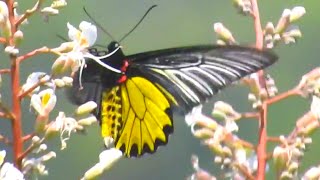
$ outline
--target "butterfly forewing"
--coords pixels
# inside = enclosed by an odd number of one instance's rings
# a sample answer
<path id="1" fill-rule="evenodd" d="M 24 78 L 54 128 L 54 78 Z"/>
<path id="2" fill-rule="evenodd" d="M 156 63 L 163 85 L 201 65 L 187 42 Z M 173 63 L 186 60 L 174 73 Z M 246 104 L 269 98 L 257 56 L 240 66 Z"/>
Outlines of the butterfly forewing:
<path id="1" fill-rule="evenodd" d="M 257 49 L 235 46 L 198 46 L 196 47 L 192 47 L 155 51 L 145 54 L 139 54 L 127 57 L 132 60 L 131 70 L 139 69 L 142 74 L 148 77 L 154 82 L 158 83 L 166 89 L 171 94 L 175 97 L 178 104 L 179 109 L 186 113 L 190 111 L 195 106 L 205 101 L 227 85 L 241 78 L 258 70 L 266 67 L 272 64 L 277 58 L 274 54 L 269 52 L 256 50 Z"/>

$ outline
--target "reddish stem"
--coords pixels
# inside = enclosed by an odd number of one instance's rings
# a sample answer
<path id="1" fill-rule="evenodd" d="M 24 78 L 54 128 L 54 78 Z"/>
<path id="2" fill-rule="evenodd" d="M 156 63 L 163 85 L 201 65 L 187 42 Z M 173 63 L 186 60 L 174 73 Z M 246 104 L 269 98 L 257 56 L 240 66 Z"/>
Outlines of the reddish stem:
<path id="1" fill-rule="evenodd" d="M 0 118 L 11 119 L 13 118 L 8 114 L 4 112 L 0 112 Z"/>
<path id="2" fill-rule="evenodd" d="M 281 143 L 281 141 L 279 137 L 268 137 L 268 139 L 266 139 L 270 142 L 279 143 Z"/>
<path id="3" fill-rule="evenodd" d="M 0 37 L 0 43 L 4 44 L 7 43 L 6 39 L 2 37 Z"/>
<path id="4" fill-rule="evenodd" d="M 35 136 L 35 133 L 30 133 L 32 134 L 25 135 L 22 139 L 23 142 L 25 142 L 31 139 Z"/>
<path id="5" fill-rule="evenodd" d="M 21 106 L 19 97 L 20 87 L 20 74 L 19 63 L 16 56 L 11 54 L 10 56 L 11 64 L 11 78 L 12 100 L 12 112 L 14 116 L 11 122 L 12 122 L 13 141 L 14 161 L 17 168 L 21 169 L 22 167 L 22 162 L 19 158 L 23 151 L 22 131 L 21 118 Z M 11 36 L 9 39 L 9 45 L 14 47 L 14 43 L 12 35 L 16 32 L 16 29 L 14 13 L 14 0 L 6 0 L 6 3 L 8 7 L 9 19 L 11 27 Z"/>
<path id="6" fill-rule="evenodd" d="M 11 72 L 11 70 L 9 69 L 0 69 L 0 74 L 6 74 Z"/>
<path id="7" fill-rule="evenodd" d="M 46 47 L 41 47 L 43 48 L 36 49 L 24 55 L 18 57 L 17 60 L 17 61 L 21 62 L 29 58 L 38 54 L 50 52 L 50 49 Z"/>
<path id="8" fill-rule="evenodd" d="M 266 103 L 263 103 L 262 107 L 260 111 L 260 115 L 259 136 L 257 148 L 258 164 L 258 166 L 256 178 L 258 180 L 263 180 L 265 179 L 265 175 L 266 159 L 267 153 L 266 149 L 267 145 L 267 109 L 268 107 Z"/>
<path id="9" fill-rule="evenodd" d="M 47 81 L 48 83 L 48 80 L 44 80 L 40 79 L 38 82 L 25 91 L 21 93 L 20 94 L 19 96 L 20 100 L 26 96 L 38 87 L 46 83 Z"/>
<path id="10" fill-rule="evenodd" d="M 2 142 L 8 145 L 12 145 L 12 144 L 8 138 L 4 136 L 0 135 L 0 142 Z"/>
<path id="11" fill-rule="evenodd" d="M 301 93 L 300 94 L 300 90 L 299 88 L 295 88 L 290 90 L 286 92 L 285 92 L 273 97 L 266 100 L 265 103 L 268 105 L 272 104 L 281 100 L 290 97 L 288 96 L 300 95 Z"/>
<path id="12" fill-rule="evenodd" d="M 241 118 L 245 118 L 248 119 L 252 118 L 255 119 L 259 117 L 259 113 L 253 112 L 246 112 L 241 114 Z"/>
<path id="13" fill-rule="evenodd" d="M 267 109 L 268 107 L 266 103 L 263 103 L 259 113 L 260 114 L 259 121 L 260 121 L 259 128 L 259 135 L 257 149 L 258 163 L 258 167 L 256 177 L 257 180 L 263 180 L 265 179 L 266 159 L 267 153 L 266 149 L 267 145 Z M 263 33 L 261 25 L 260 18 L 259 10 L 257 0 L 251 0 L 252 10 L 252 15 L 254 19 L 254 24 L 256 36 L 256 48 L 258 49 L 262 49 L 263 47 Z M 265 86 L 264 73 L 262 70 L 258 72 L 260 88 L 264 88 Z"/>

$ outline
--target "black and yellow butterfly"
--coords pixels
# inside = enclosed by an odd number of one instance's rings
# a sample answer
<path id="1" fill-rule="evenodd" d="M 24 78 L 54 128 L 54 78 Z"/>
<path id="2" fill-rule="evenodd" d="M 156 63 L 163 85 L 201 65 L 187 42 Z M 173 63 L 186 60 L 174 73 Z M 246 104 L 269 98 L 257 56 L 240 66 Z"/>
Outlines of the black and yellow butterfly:
<path id="1" fill-rule="evenodd" d="M 197 46 L 174 48 L 147 52 L 125 56 L 120 48 L 111 56 L 102 60 L 105 63 L 121 71 L 121 73 L 117 73 L 107 69 L 92 60 L 87 60 L 87 67 L 83 69 L 81 81 L 83 89 L 79 89 L 79 73 L 75 75 L 73 87 L 70 91 L 70 96 L 73 102 L 77 104 L 81 104 L 91 100 L 95 101 L 99 105 L 95 114 L 100 123 L 103 138 L 109 136 L 114 139 L 115 147 L 121 150 L 126 157 L 136 156 L 140 156 L 147 152 L 152 153 L 156 151 L 158 146 L 168 143 L 168 135 L 173 132 L 173 111 L 177 110 L 185 114 L 189 112 L 194 107 L 206 101 L 207 100 L 227 85 L 243 77 L 266 67 L 272 64 L 277 60 L 277 56 L 271 52 L 263 51 L 252 48 L 237 46 L 226 46 L 204 45 L 202 46 Z M 108 52 L 91 49 L 90 51 L 92 55 L 100 56 L 117 49 L 120 45 L 116 42 L 111 42 L 108 47 Z"/>

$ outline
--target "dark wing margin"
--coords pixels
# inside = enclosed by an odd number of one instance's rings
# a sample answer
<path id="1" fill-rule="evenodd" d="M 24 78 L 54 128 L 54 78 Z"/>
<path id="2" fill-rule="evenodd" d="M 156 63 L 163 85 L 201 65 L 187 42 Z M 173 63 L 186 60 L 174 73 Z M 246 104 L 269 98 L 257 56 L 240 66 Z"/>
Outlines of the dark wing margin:
<path id="1" fill-rule="evenodd" d="M 275 54 L 269 51 L 259 50 L 253 48 L 237 46 L 198 46 L 154 51 L 133 55 L 128 57 L 131 65 L 127 72 L 130 77 L 139 74 L 146 77 L 151 81 L 161 86 L 174 97 L 177 104 L 178 109 L 184 113 L 188 112 L 194 107 L 207 100 L 223 88 L 247 75 L 269 66 L 275 62 L 278 58 Z"/>

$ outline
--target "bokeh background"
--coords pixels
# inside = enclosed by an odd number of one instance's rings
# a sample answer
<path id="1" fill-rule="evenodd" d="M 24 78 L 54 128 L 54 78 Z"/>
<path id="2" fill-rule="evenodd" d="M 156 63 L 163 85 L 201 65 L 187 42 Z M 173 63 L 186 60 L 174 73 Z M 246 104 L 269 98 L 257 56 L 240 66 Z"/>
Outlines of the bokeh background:
<path id="1" fill-rule="evenodd" d="M 25 39 L 19 52 L 24 53 L 35 48 L 45 46 L 56 47 L 63 41 L 55 35 L 67 36 L 67 21 L 76 26 L 83 20 L 89 20 L 83 10 L 83 6 L 91 13 L 94 18 L 118 40 L 134 26 L 149 7 L 154 4 L 158 5 L 132 34 L 121 43 L 127 55 L 145 51 L 180 46 L 214 43 L 216 39 L 212 26 L 214 22 L 221 22 L 232 31 L 236 39 L 243 44 L 248 45 L 254 44 L 255 37 L 252 18 L 239 15 L 230 0 L 129 0 L 75 0 L 68 2 L 68 6 L 60 12 L 59 16 L 51 17 L 47 23 L 38 14 L 29 18 L 29 24 L 22 27 Z M 149 179 L 153 180 L 174 179 L 184 179 L 193 173 L 190 161 L 191 154 L 198 154 L 201 167 L 219 176 L 219 168 L 213 164 L 214 155 L 191 135 L 190 129 L 185 123 L 183 117 L 176 115 L 174 119 L 175 132 L 170 138 L 168 145 L 160 148 L 155 154 L 136 159 L 122 159 L 106 172 L 101 179 L 117 180 L 126 179 Z M 285 91 L 295 86 L 300 80 L 302 75 L 319 65 L 320 38 L 319 1 L 261 0 L 259 2 L 263 26 L 269 20 L 276 24 L 284 8 L 292 8 L 297 5 L 304 6 L 308 13 L 297 23 L 304 35 L 295 45 L 280 45 L 274 50 L 280 57 L 279 62 L 267 70 L 276 81 L 279 91 Z M 85 171 L 98 161 L 98 155 L 104 149 L 98 125 L 96 125 L 88 129 L 86 135 L 73 134 L 68 143 L 68 148 L 59 152 L 60 144 L 58 139 L 48 142 L 49 149 L 56 151 L 58 157 L 48 162 L 49 175 L 39 179 L 79 179 Z M 295 125 L 295 120 L 309 109 L 310 99 L 305 99 L 294 97 L 271 106 L 269 110 L 268 127 L 268 133 L 275 136 L 289 133 Z M 206 104 L 205 110 L 209 115 L 215 100 L 223 100 L 230 103 L 239 111 L 250 111 L 250 105 L 247 100 L 247 89 L 240 86 L 232 86 L 223 91 Z M 54 56 L 41 55 L 24 62 L 21 69 L 23 83 L 30 72 L 37 71 L 50 72 Z M 309 147 L 303 162 L 302 172 L 311 165 L 319 163 L 320 136 L 317 132 L 313 137 L 313 145 Z M 257 141 L 258 123 L 251 120 L 240 122 L 239 136 L 253 142 Z M 66 100 L 63 92 L 58 92 L 58 106 L 50 118 L 54 119 L 59 111 L 71 112 L 74 107 Z M 29 101 L 24 101 L 23 123 L 25 132 L 30 132 L 33 127 L 34 115 L 29 112 Z M 10 82 L 8 78 L 3 77 L 2 97 L 3 101 L 10 101 L 10 90 L 6 84 Z M 0 132 L 7 135 L 10 131 L 10 125 L 8 121 L 2 120 L 0 124 Z M 106 45 L 112 40 L 100 30 L 98 44 Z M 27 8 L 32 6 L 33 1 L 19 1 L 20 13 Z M 1 68 L 8 67 L 9 63 L 5 55 L 1 54 Z M 7 160 L 11 161 L 10 149 L 0 143 L 0 149 L 8 150 Z M 267 174 L 268 179 L 274 179 L 272 173 Z M 274 147 L 270 144 L 270 150 Z"/>

